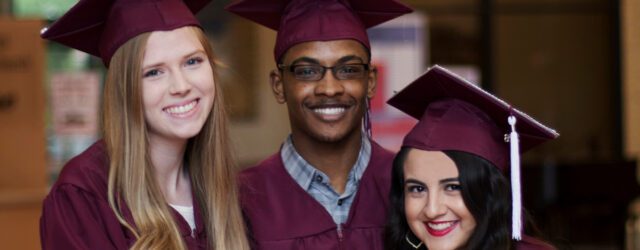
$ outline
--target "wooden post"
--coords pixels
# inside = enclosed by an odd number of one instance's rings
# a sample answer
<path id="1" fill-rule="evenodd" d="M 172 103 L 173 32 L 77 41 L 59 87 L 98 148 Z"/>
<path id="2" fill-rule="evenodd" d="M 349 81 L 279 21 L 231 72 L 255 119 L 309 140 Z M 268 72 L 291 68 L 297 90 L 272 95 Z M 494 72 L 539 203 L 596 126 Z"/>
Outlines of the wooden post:
<path id="1" fill-rule="evenodd" d="M 47 187 L 45 123 L 44 105 L 45 101 L 43 86 L 45 58 L 44 42 L 39 36 L 43 23 L 39 20 L 18 20 L 7 18 L 0 18 L 0 204 L 0 241 L 5 249 L 39 249 L 39 235 L 38 224 L 42 200 L 46 192 Z"/>
<path id="2" fill-rule="evenodd" d="M 634 0 L 621 0 L 620 5 L 621 15 L 621 39 L 622 69 L 622 78 L 623 84 L 622 89 L 623 125 L 624 129 L 623 133 L 624 149 L 625 156 L 629 159 L 635 159 L 638 163 L 638 179 L 640 182 L 640 1 Z"/>

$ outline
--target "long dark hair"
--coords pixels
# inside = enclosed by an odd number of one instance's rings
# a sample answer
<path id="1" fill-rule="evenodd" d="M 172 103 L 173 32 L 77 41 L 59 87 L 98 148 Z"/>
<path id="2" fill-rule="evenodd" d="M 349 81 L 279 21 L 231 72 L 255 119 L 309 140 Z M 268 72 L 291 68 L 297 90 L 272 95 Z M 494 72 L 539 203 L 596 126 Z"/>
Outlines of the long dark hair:
<path id="1" fill-rule="evenodd" d="M 510 185 L 505 176 L 491 163 L 475 155 L 460 151 L 447 150 L 443 152 L 454 161 L 459 173 L 459 178 L 463 200 L 476 221 L 476 228 L 466 244 L 466 249 L 512 249 L 511 242 L 510 220 L 511 206 Z M 397 250 L 414 249 L 406 241 L 405 237 L 409 237 L 415 243 L 419 242 L 411 232 L 407 223 L 404 206 L 404 173 L 403 166 L 408 153 L 412 148 L 404 147 L 396 156 L 393 163 L 390 199 L 391 205 L 389 218 L 385 233 L 385 250 Z M 420 249 L 427 249 L 424 245 Z"/>

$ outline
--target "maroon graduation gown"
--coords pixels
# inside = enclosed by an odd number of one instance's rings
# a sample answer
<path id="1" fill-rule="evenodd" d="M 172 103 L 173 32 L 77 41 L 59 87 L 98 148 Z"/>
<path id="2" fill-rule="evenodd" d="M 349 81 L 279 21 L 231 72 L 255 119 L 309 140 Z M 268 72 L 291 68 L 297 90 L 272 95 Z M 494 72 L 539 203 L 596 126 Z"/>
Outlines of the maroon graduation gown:
<path id="1" fill-rule="evenodd" d="M 510 249 L 521 250 L 556 250 L 556 248 L 545 242 L 535 238 L 527 235 L 523 235 L 521 240 L 519 241 L 512 241 L 515 246 Z M 421 250 L 427 250 L 426 245 L 423 244 L 420 248 L 417 249 Z M 407 244 L 405 244 L 403 249 L 413 249 Z"/>
<path id="2" fill-rule="evenodd" d="M 65 166 L 44 202 L 40 225 L 41 244 L 43 249 L 129 249 L 136 239 L 131 232 L 119 223 L 115 214 L 110 207 L 107 198 L 108 158 L 104 142 L 98 141 L 85 151 L 68 162 Z M 206 235 L 201 215 L 195 198 L 194 202 L 194 215 L 197 229 L 192 233 L 188 224 L 179 213 L 171 208 L 180 230 L 184 241 L 189 249 L 206 249 Z M 126 204 L 123 211 L 126 220 L 132 222 L 133 220 Z"/>
<path id="3" fill-rule="evenodd" d="M 516 250 L 555 250 L 556 248 L 545 242 L 537 239 L 533 237 L 525 235 L 523 235 L 522 240 L 518 241 L 516 244 Z"/>
<path id="4" fill-rule="evenodd" d="M 389 203 L 390 179 L 392 162 L 394 155 L 372 141 L 372 152 L 370 162 L 360 181 L 356 196 L 352 204 L 347 221 L 342 226 L 340 231 L 330 215 L 323 206 L 298 185 L 285 169 L 279 152 L 273 155 L 254 167 L 245 170 L 239 175 L 241 200 L 244 215 L 249 227 L 251 241 L 253 249 L 272 249 L 276 250 L 299 249 L 365 249 L 370 250 L 383 249 L 383 233 L 386 222 Z"/>

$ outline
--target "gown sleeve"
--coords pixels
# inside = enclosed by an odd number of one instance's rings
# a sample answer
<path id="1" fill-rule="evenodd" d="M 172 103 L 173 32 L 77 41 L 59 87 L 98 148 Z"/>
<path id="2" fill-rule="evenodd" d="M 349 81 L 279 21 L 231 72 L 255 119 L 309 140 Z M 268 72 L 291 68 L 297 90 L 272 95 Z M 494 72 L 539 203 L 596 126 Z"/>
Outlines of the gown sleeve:
<path id="1" fill-rule="evenodd" d="M 42 249 L 125 249 L 127 248 L 122 229 L 107 202 L 101 200 L 97 200 L 94 195 L 71 184 L 63 184 L 54 188 L 44 201 L 42 215 L 40 221 L 40 233 Z"/>

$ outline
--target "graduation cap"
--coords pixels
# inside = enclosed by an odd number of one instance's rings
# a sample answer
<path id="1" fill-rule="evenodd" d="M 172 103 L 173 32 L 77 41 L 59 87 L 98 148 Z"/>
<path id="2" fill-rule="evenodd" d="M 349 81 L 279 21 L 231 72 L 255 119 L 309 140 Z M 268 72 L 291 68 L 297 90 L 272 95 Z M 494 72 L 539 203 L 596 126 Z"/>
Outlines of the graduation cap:
<path id="1" fill-rule="evenodd" d="M 203 8 L 210 0 L 81 0 L 58 20 L 49 27 L 44 29 L 41 33 L 42 38 L 54 41 L 101 58 L 106 67 L 116 50 L 130 39 L 142 33 L 154 31 L 167 31 L 186 26 L 200 26 L 194 14 Z"/>
<path id="2" fill-rule="evenodd" d="M 311 41 L 325 41 L 345 39 L 353 39 L 363 44 L 366 48 L 370 49 L 368 37 L 366 33 L 366 29 L 413 11 L 412 9 L 394 0 L 379 0 L 375 1 L 363 0 L 240 0 L 227 6 L 226 9 L 231 12 L 277 31 L 276 45 L 274 51 L 275 61 L 280 60 L 282 55 L 291 47 L 299 43 Z"/>
<path id="3" fill-rule="evenodd" d="M 424 74 L 390 99 L 388 104 L 419 120 L 412 130 L 404 137 L 403 146 L 429 151 L 457 150 L 474 154 L 492 163 L 504 173 L 510 164 L 513 205 L 512 223 L 512 238 L 519 240 L 521 236 L 520 154 L 546 141 L 556 138 L 559 134 L 500 99 L 442 67 L 436 65 L 432 67 Z"/>

